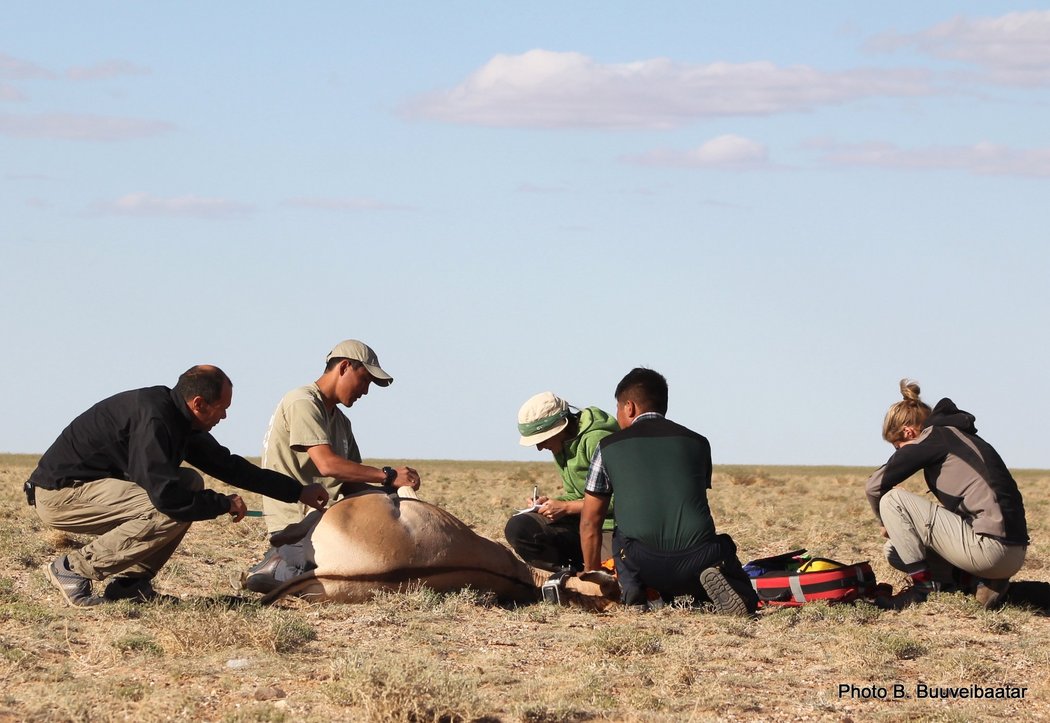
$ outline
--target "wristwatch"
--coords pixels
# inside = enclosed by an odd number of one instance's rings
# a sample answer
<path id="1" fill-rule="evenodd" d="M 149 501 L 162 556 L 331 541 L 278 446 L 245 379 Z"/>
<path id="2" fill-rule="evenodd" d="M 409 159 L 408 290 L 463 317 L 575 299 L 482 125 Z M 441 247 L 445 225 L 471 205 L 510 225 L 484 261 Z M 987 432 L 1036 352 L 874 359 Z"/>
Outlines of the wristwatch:
<path id="1" fill-rule="evenodd" d="M 398 475 L 397 469 L 389 466 L 384 466 L 382 470 L 386 477 L 383 483 L 384 486 L 392 486 Z"/>

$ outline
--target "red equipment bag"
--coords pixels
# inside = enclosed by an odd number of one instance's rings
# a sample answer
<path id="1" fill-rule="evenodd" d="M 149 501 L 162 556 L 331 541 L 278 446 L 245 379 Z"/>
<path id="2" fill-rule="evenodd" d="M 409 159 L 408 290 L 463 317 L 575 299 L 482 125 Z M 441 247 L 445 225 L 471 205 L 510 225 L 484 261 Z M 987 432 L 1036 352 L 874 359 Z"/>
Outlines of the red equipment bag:
<path id="1" fill-rule="evenodd" d="M 809 602 L 823 600 L 830 604 L 852 601 L 861 598 L 872 598 L 875 594 L 876 580 L 870 565 L 867 561 L 848 565 L 824 558 L 810 558 L 804 556 L 805 548 L 778 555 L 749 562 L 744 567 L 759 598 L 759 606 L 799 606 Z"/>

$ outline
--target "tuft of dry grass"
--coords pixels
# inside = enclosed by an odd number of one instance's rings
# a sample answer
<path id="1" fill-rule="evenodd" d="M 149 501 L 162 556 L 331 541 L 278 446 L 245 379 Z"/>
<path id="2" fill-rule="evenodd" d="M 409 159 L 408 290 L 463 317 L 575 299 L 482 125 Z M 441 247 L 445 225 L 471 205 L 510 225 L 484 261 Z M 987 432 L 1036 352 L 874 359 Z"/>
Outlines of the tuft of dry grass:
<path id="1" fill-rule="evenodd" d="M 230 584 L 265 551 L 265 528 L 260 520 L 198 522 L 156 582 L 159 591 L 183 598 L 178 604 L 124 602 L 86 611 L 64 607 L 39 567 L 87 538 L 46 531 L 21 497 L 20 485 L 35 464 L 34 456 L 0 456 L 0 716 L 0 720 L 414 721 L 525 721 L 529 722 L 731 720 L 1037 720 L 1050 718 L 1050 560 L 1042 546 L 1050 533 L 1050 472 L 1018 471 L 1035 543 L 1020 576 L 1034 604 L 987 612 L 963 594 L 938 594 L 922 607 L 887 613 L 865 603 L 847 606 L 812 605 L 766 611 L 753 620 L 725 618 L 673 606 L 643 615 L 620 609 L 598 615 L 550 606 L 504 607 L 485 593 L 470 590 L 444 595 L 413 586 L 353 607 L 300 602 L 268 609 Z M 882 541 L 862 491 L 867 469 L 752 467 L 717 468 L 710 500 L 720 529 L 734 535 L 743 561 L 800 547 L 845 562 L 870 560 L 880 580 L 902 582 L 881 558 Z M 447 507 L 482 534 L 499 540 L 507 517 L 537 485 L 550 492 L 560 484 L 552 463 L 422 461 L 412 463 L 423 475 L 422 497 Z M 928 700 L 913 695 L 916 683 L 944 686 L 1025 686 L 1024 700 Z M 840 695 L 840 686 L 888 686 L 903 684 L 910 695 L 894 701 Z M 262 501 L 248 494 L 249 506 L 257 509 Z"/>

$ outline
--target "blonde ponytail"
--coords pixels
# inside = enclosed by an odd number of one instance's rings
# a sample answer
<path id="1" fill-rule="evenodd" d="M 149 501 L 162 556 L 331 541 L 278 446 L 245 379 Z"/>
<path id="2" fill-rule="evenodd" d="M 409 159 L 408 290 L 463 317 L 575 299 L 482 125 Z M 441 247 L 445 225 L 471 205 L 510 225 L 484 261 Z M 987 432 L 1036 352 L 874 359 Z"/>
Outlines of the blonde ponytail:
<path id="1" fill-rule="evenodd" d="M 917 429 L 921 427 L 931 412 L 931 408 L 921 400 L 919 383 L 913 380 L 905 378 L 900 380 L 900 391 L 903 399 L 890 407 L 885 417 L 883 425 L 883 437 L 885 441 L 894 444 L 904 439 L 904 427 L 909 426 Z"/>

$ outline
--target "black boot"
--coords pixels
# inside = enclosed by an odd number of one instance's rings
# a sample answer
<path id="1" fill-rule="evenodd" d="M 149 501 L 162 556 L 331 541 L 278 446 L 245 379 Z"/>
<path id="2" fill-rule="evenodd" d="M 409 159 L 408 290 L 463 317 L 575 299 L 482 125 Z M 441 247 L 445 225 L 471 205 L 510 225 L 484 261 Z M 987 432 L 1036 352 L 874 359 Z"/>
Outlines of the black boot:
<path id="1" fill-rule="evenodd" d="M 103 595 L 105 599 L 110 601 L 127 600 L 140 603 L 147 602 L 179 602 L 180 598 L 175 596 L 159 594 L 152 586 L 151 577 L 117 577 L 112 579 L 105 589 Z"/>

